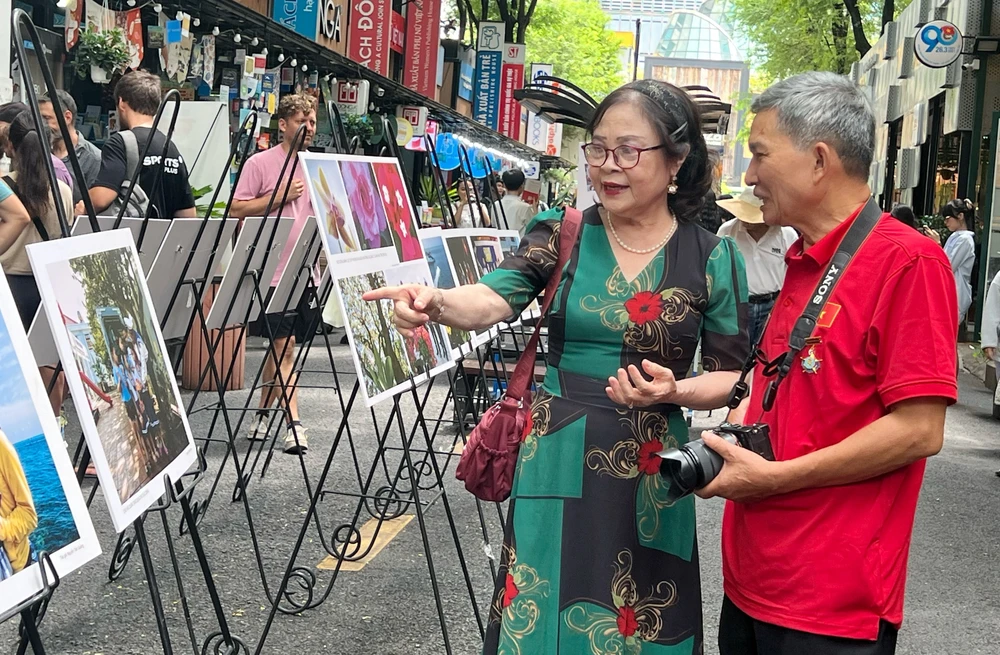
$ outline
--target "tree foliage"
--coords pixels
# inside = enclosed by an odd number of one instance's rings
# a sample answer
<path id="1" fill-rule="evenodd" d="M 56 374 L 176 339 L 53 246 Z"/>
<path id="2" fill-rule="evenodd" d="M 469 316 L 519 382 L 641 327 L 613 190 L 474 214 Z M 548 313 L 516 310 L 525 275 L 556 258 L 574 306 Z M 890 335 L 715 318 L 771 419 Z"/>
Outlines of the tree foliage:
<path id="1" fill-rule="evenodd" d="M 814 70 L 827 70 L 845 74 L 849 72 L 851 65 L 867 52 L 879 36 L 885 23 L 908 5 L 910 0 L 733 0 L 734 17 L 739 29 L 751 44 L 749 53 L 756 68 L 770 78 L 778 79 L 800 72 Z"/>
<path id="2" fill-rule="evenodd" d="M 552 64 L 554 75 L 571 81 L 599 100 L 624 82 L 619 54 L 619 46 L 612 32 L 607 29 L 608 17 L 596 0 L 547 0 L 539 4 L 525 35 L 527 62 Z"/>

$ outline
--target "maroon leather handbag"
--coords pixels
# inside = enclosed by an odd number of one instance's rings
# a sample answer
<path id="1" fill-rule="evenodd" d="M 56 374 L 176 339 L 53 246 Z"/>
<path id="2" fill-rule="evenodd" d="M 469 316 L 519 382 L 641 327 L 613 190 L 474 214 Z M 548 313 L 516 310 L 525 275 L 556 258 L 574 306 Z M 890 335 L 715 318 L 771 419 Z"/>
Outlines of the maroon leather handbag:
<path id="1" fill-rule="evenodd" d="M 530 339 L 517 363 L 504 397 L 487 411 L 470 435 L 456 469 L 456 478 L 464 482 L 466 489 L 479 499 L 492 502 L 502 502 L 510 496 L 520 444 L 530 428 L 531 397 L 530 383 L 533 378 L 541 325 L 544 321 L 540 318 Z M 583 216 L 577 209 L 567 208 L 561 224 L 559 239 L 559 253 L 556 265 L 546 287 L 541 313 L 542 319 L 546 316 L 556 293 L 563 269 L 577 240 Z"/>

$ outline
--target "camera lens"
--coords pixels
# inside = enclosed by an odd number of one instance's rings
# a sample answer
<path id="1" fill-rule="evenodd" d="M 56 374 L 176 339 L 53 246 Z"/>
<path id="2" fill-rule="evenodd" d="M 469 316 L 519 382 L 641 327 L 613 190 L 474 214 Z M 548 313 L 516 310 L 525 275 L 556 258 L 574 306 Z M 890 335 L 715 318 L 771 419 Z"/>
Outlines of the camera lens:
<path id="1" fill-rule="evenodd" d="M 660 453 L 661 460 L 660 473 L 668 483 L 667 502 L 674 502 L 707 485 L 718 475 L 724 463 L 723 458 L 708 447 L 703 440 L 699 439 L 675 449 L 666 450 Z M 736 438 L 730 435 L 721 435 L 728 441 L 735 444 Z"/>
<path id="2" fill-rule="evenodd" d="M 697 462 L 684 447 L 680 449 L 671 449 L 660 454 L 662 461 L 660 467 L 660 473 L 668 483 L 668 502 L 674 502 L 692 492 L 696 488 L 698 477 Z"/>

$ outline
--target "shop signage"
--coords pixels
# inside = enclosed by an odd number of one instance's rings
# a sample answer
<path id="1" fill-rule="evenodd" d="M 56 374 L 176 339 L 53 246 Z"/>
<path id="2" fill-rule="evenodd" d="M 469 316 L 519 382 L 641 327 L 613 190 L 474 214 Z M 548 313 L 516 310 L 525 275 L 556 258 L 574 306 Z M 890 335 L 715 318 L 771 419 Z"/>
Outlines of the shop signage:
<path id="1" fill-rule="evenodd" d="M 399 119 L 409 122 L 413 129 L 413 137 L 422 137 L 425 133 L 428 116 L 428 108 L 419 106 L 401 106 L 397 108 L 396 115 Z"/>
<path id="2" fill-rule="evenodd" d="M 519 140 L 521 127 L 521 106 L 514 97 L 514 91 L 523 88 L 525 57 L 525 46 L 521 44 L 513 44 L 509 43 L 504 46 L 500 100 L 500 112 L 499 131 L 512 139 Z"/>
<path id="3" fill-rule="evenodd" d="M 561 156 L 562 124 L 550 123 L 543 120 L 536 114 L 529 112 L 527 123 L 526 144 L 531 147 L 548 155 Z M 552 64 L 532 64 L 530 71 L 532 82 L 542 75 L 551 76 L 553 71 Z"/>
<path id="4" fill-rule="evenodd" d="M 403 82 L 405 86 L 427 97 L 433 98 L 435 94 L 435 79 L 432 65 L 438 49 L 441 0 L 422 0 L 422 2 L 412 2 L 407 5 L 406 30 L 406 45 L 407 55 L 404 67 Z"/>
<path id="5" fill-rule="evenodd" d="M 436 139 L 439 131 L 439 126 L 437 122 L 432 120 L 426 120 L 425 137 L 414 137 L 406 146 L 407 150 L 423 152 L 427 151 L 426 139 L 430 139 L 436 143 Z"/>
<path id="6" fill-rule="evenodd" d="M 384 76 L 389 75 L 390 29 L 389 15 L 392 10 L 388 0 L 353 0 L 350 13 L 347 57 Z"/>
<path id="7" fill-rule="evenodd" d="M 963 44 L 963 37 L 957 26 L 950 22 L 943 20 L 936 20 L 923 25 L 917 32 L 914 41 L 914 49 L 917 59 L 926 66 L 932 68 L 943 68 L 948 66 L 958 59 L 962 52 Z"/>
<path id="8" fill-rule="evenodd" d="M 404 54 L 405 26 L 405 21 L 402 15 L 395 11 L 391 11 L 391 23 L 390 44 L 391 50 L 400 54 Z"/>
<path id="9" fill-rule="evenodd" d="M 288 28 L 312 40 L 316 40 L 320 0 L 274 0 L 273 11 L 273 19 Z"/>
<path id="10" fill-rule="evenodd" d="M 479 33 L 473 116 L 475 120 L 493 129 L 498 128 L 500 109 L 500 89 L 503 60 L 505 24 L 496 22 L 482 22 L 480 26 Z"/>
<path id="11" fill-rule="evenodd" d="M 355 81 L 339 81 L 336 88 L 336 102 L 338 110 L 343 114 L 360 115 L 358 116 L 367 114 L 369 101 L 370 83 L 366 80 L 359 80 Z"/>
<path id="12" fill-rule="evenodd" d="M 344 20 L 346 16 L 347 8 L 346 0 L 319 0 L 321 9 L 319 16 L 318 33 L 316 39 L 317 43 L 339 54 L 346 54 L 346 47 L 347 43 Z"/>

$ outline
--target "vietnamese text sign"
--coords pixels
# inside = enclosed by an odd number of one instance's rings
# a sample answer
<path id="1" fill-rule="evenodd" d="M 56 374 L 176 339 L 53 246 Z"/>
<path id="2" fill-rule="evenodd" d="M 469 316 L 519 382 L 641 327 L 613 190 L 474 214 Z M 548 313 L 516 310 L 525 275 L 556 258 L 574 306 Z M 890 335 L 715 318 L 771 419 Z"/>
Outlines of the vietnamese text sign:
<path id="1" fill-rule="evenodd" d="M 319 0 L 274 0 L 273 13 L 274 20 L 294 31 L 315 41 L 317 35 L 318 17 L 318 8 Z"/>
<path id="2" fill-rule="evenodd" d="M 503 61 L 503 40 L 505 27 L 504 23 L 484 22 L 480 24 L 473 115 L 474 119 L 490 128 L 497 129 L 499 118 L 501 72 Z"/>
<path id="3" fill-rule="evenodd" d="M 403 16 L 395 11 L 391 11 L 391 18 L 390 47 L 392 51 L 403 54 L 405 43 L 405 22 Z"/>
<path id="4" fill-rule="evenodd" d="M 523 88 L 525 56 L 525 45 L 508 43 L 504 47 L 501 78 L 500 107 L 500 117 L 498 131 L 515 140 L 520 140 L 521 116 L 521 106 L 514 97 L 514 91 Z"/>
<path id="5" fill-rule="evenodd" d="M 348 35 L 348 57 L 353 60 L 382 75 L 387 76 L 389 72 L 390 38 L 390 23 L 389 16 L 391 9 L 388 0 L 355 0 L 352 4 L 350 14 L 350 27 Z"/>
<path id="6" fill-rule="evenodd" d="M 420 94 L 431 98 L 435 97 L 435 74 L 434 65 L 439 43 L 439 28 L 441 0 L 422 0 L 422 3 L 413 2 L 407 5 L 406 36 L 406 44 L 407 54 L 403 78 L 404 85 Z"/>

